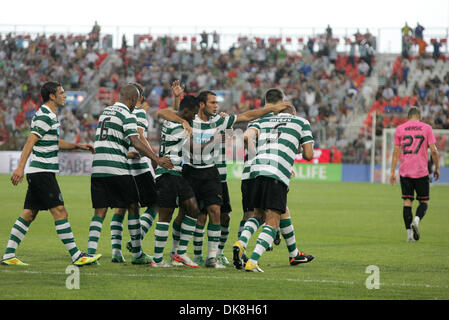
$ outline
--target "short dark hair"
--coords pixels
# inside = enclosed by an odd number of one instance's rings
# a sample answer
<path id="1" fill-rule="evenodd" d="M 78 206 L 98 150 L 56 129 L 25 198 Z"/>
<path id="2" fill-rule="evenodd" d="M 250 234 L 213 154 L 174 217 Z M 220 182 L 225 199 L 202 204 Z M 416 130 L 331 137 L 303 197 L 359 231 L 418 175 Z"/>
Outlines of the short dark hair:
<path id="1" fill-rule="evenodd" d="M 140 84 L 136 82 L 130 82 L 132 83 L 128 83 L 134 86 L 138 89 L 140 96 L 142 96 L 144 92 L 144 90 L 141 84 Z"/>
<path id="2" fill-rule="evenodd" d="M 283 100 L 284 98 L 284 94 L 282 90 L 277 88 L 270 88 L 272 89 L 268 89 L 265 94 L 265 103 L 275 103 Z"/>
<path id="3" fill-rule="evenodd" d="M 41 88 L 40 91 L 41 96 L 44 103 L 48 102 L 50 99 L 50 94 L 52 94 L 56 95 L 57 91 L 57 88 L 63 86 L 58 82 L 54 81 L 51 81 L 44 83 Z"/>
<path id="4" fill-rule="evenodd" d="M 193 110 L 199 108 L 199 99 L 191 95 L 185 95 L 183 99 L 180 102 L 180 108 L 179 110 L 181 111 L 185 109 Z"/>
<path id="5" fill-rule="evenodd" d="M 419 108 L 415 106 L 414 106 L 410 107 L 410 108 L 408 112 L 408 116 L 407 114 L 408 119 L 413 118 L 411 117 L 418 116 L 416 117 L 421 118 L 421 112 Z"/>
<path id="6" fill-rule="evenodd" d="M 199 93 L 196 98 L 198 99 L 198 103 L 203 102 L 205 104 L 206 104 L 208 96 L 208 95 L 212 95 L 215 96 L 217 95 L 213 92 L 209 90 L 204 90 Z"/>

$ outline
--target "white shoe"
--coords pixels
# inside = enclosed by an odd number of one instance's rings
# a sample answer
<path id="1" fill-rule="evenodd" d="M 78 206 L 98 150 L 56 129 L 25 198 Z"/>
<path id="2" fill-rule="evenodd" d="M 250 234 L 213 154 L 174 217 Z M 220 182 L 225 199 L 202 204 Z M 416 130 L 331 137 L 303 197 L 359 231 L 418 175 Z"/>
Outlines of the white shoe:
<path id="1" fill-rule="evenodd" d="M 173 267 L 173 265 L 169 263 L 165 260 L 163 260 L 157 263 L 156 262 L 150 266 L 157 268 L 169 268 Z"/>
<path id="2" fill-rule="evenodd" d="M 205 266 L 209 268 L 215 268 L 220 269 L 227 268 L 216 259 L 218 258 L 212 257 L 206 260 Z"/>
<path id="3" fill-rule="evenodd" d="M 199 265 L 191 260 L 187 253 L 185 253 L 180 255 L 176 254 L 173 255 L 173 260 L 186 266 L 191 267 L 199 267 Z"/>
<path id="4" fill-rule="evenodd" d="M 411 228 L 413 232 L 413 238 L 416 242 L 417 241 L 420 239 L 420 235 L 418 225 L 418 221 L 416 219 L 412 222 L 411 227 Z"/>

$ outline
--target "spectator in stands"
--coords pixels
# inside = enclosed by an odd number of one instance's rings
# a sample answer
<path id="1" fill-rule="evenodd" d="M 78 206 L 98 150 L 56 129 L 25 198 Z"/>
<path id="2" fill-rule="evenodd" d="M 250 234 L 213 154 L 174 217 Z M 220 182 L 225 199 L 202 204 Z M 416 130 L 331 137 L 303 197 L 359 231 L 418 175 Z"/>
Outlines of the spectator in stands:
<path id="1" fill-rule="evenodd" d="M 201 34 L 201 38 L 200 45 L 201 48 L 206 49 L 208 48 L 208 33 L 205 31 L 204 30 Z"/>
<path id="2" fill-rule="evenodd" d="M 435 59 L 439 59 L 441 57 L 440 48 L 442 45 L 441 43 L 438 39 L 434 39 L 432 42 L 433 49 L 433 53 L 432 57 Z"/>
<path id="3" fill-rule="evenodd" d="M 414 35 L 416 39 L 423 40 L 423 32 L 425 29 L 423 26 L 418 23 L 420 22 L 417 22 L 417 26 L 416 26 L 414 31 Z"/>

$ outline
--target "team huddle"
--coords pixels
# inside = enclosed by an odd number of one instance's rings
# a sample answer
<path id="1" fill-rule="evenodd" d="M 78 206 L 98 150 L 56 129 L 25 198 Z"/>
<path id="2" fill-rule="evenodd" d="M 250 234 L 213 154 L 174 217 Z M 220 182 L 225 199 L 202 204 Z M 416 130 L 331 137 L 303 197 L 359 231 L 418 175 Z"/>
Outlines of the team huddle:
<path id="1" fill-rule="evenodd" d="M 2 261 L 2 265 L 27 265 L 16 257 L 16 250 L 40 210 L 49 210 L 53 215 L 58 236 L 68 250 L 74 265 L 98 264 L 102 255 L 96 252 L 108 209 L 115 209 L 110 223 L 112 255 L 111 261 L 115 263 L 125 262 L 122 251 L 123 222 L 127 211 L 130 240 L 126 242 L 126 249 L 132 253 L 132 264 L 147 264 L 153 267 L 170 267 L 177 265 L 196 267 L 224 268 L 230 263 L 224 254 L 224 247 L 230 232 L 229 224 L 231 208 L 228 187 L 226 182 L 225 135 L 238 122 L 250 123 L 244 136 L 245 148 L 245 161 L 242 182 L 242 203 L 244 211 L 238 232 L 239 239 L 233 246 L 233 264 L 238 269 L 262 272 L 257 263 L 264 251 L 269 250 L 280 233 L 284 236 L 289 252 L 289 261 L 291 265 L 309 262 L 314 258 L 297 250 L 294 231 L 287 205 L 287 193 L 296 154 L 301 150 L 305 160 L 313 157 L 313 138 L 308 121 L 296 116 L 295 108 L 285 100 L 281 89 L 269 89 L 265 96 L 265 107 L 235 115 L 220 113 L 216 94 L 211 91 L 201 92 L 196 96 L 184 94 L 183 89 L 176 80 L 172 86 L 175 99 L 174 110 L 164 109 L 157 113 L 164 121 L 162 127 L 159 154 L 155 154 L 146 138 L 148 129 L 146 113 L 140 106 L 143 99 L 143 87 L 137 83 L 131 83 L 121 88 L 118 101 L 104 109 L 99 119 L 94 145 L 68 143 L 59 138 L 58 108 L 64 105 L 66 96 L 63 87 L 57 82 L 46 82 L 41 89 L 43 104 L 31 121 L 31 133 L 25 145 L 17 168 L 10 179 L 15 186 L 24 179 L 26 162 L 31 156 L 26 175 L 28 186 L 23 212 L 15 222 Z M 60 149 L 67 150 L 80 149 L 92 152 L 91 197 L 94 213 L 89 228 L 87 254 L 78 249 L 55 175 L 58 171 L 58 153 Z M 154 252 L 151 256 L 142 251 L 142 240 L 154 224 Z M 253 233 L 263 225 L 253 253 L 246 256 L 246 246 Z M 168 242 L 171 222 L 172 226 L 172 245 L 169 262 L 164 259 L 164 250 Z M 189 243 L 193 244 L 193 259 L 186 253 Z M 206 233 L 207 239 L 207 252 L 203 256 L 203 241 Z M 171 221 L 175 208 L 179 208 L 176 218 Z M 146 208 L 144 213 L 139 213 L 141 207 Z"/>
<path id="2" fill-rule="evenodd" d="M 313 137 L 309 122 L 305 119 L 297 116 L 294 106 L 285 100 L 282 90 L 275 88 L 266 90 L 264 107 L 235 115 L 220 113 L 216 93 L 204 90 L 196 96 L 185 94 L 178 80 L 171 85 L 175 100 L 173 111 L 167 108 L 159 111 L 158 116 L 164 119 L 161 131 L 159 154 L 155 154 L 147 139 L 148 123 L 145 111 L 140 107 L 143 100 L 143 87 L 137 83 L 129 83 L 121 88 L 118 101 L 104 109 L 99 119 L 94 145 L 70 143 L 59 139 L 58 108 L 64 105 L 66 97 L 63 87 L 58 82 L 46 82 L 41 89 L 43 104 L 32 119 L 30 133 L 22 152 L 18 166 L 10 178 L 14 186 L 24 179 L 26 162 L 30 160 L 26 175 L 28 185 L 23 212 L 14 223 L 1 265 L 27 265 L 16 257 L 16 251 L 39 211 L 48 209 L 53 216 L 57 234 L 69 253 L 74 265 L 98 264 L 102 255 L 96 253 L 108 208 L 115 209 L 110 224 L 113 263 L 125 263 L 122 251 L 124 222 L 126 213 L 130 239 L 125 243 L 132 256 L 131 263 L 149 265 L 156 268 L 183 265 L 190 267 L 226 268 L 230 263 L 223 252 L 230 232 L 230 214 L 232 210 L 226 178 L 226 138 L 237 122 L 248 123 L 243 139 L 245 152 L 241 186 L 243 216 L 239 224 L 238 239 L 232 246 L 232 262 L 235 268 L 253 272 L 263 272 L 258 263 L 264 253 L 283 237 L 287 246 L 290 266 L 311 262 L 315 258 L 298 250 L 293 225 L 287 203 L 287 196 L 295 158 L 299 152 L 307 161 L 313 158 Z M 93 153 L 91 180 L 91 199 L 94 212 L 89 228 L 87 253 L 81 252 L 77 247 L 59 186 L 55 176 L 59 168 L 58 152 L 64 150 L 82 149 Z M 425 168 L 413 176 L 407 175 L 407 170 L 400 171 L 404 203 L 404 220 L 409 240 L 419 240 L 418 224 L 425 214 L 429 197 L 428 172 Z M 403 157 L 412 156 L 410 164 L 427 157 L 427 145 L 430 145 L 432 157 L 437 163 L 437 153 L 431 129 L 421 125 L 419 110 L 411 109 L 409 116 L 411 126 L 403 137 L 397 134 L 391 181 L 394 185 L 394 172 L 401 148 L 401 168 L 408 163 Z M 154 254 L 150 256 L 142 250 L 142 240 L 154 224 Z M 411 203 L 416 189 L 420 206 L 412 223 Z M 172 246 L 168 261 L 163 258 L 169 237 L 170 224 L 172 224 Z M 248 242 L 261 226 L 253 252 L 246 253 Z M 408 132 L 417 128 L 428 131 L 425 136 L 420 133 L 412 137 Z M 203 255 L 203 241 L 206 233 L 208 250 Z M 193 244 L 193 259 L 187 253 L 189 244 Z M 173 214 L 178 207 L 178 215 L 173 220 Z M 439 168 L 436 164 L 435 173 L 439 177 Z M 139 208 L 146 208 L 142 215 Z"/>

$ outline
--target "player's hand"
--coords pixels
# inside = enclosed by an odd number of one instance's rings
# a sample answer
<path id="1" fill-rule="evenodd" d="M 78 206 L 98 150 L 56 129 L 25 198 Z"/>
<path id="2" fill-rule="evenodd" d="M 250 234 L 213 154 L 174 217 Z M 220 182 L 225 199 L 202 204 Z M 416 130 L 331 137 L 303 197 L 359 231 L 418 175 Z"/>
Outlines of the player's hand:
<path id="1" fill-rule="evenodd" d="M 158 158 L 157 163 L 160 167 L 167 169 L 172 169 L 174 167 L 172 163 L 169 159 L 170 158 L 164 157 L 160 157 L 162 158 Z"/>
<path id="2" fill-rule="evenodd" d="M 76 144 L 77 148 L 83 150 L 85 150 L 89 151 L 93 154 L 95 153 L 95 149 L 92 145 L 88 144 Z"/>
<path id="3" fill-rule="evenodd" d="M 174 96 L 177 98 L 178 98 L 182 95 L 184 91 L 185 85 L 180 86 L 180 82 L 179 80 L 175 80 L 172 84 L 171 88 Z"/>
<path id="4" fill-rule="evenodd" d="M 439 179 L 440 175 L 439 167 L 438 169 L 437 167 L 434 171 L 434 179 L 435 181 Z"/>
<path id="5" fill-rule="evenodd" d="M 291 173 L 291 174 L 290 178 L 294 178 L 296 175 L 294 169 Z"/>
<path id="6" fill-rule="evenodd" d="M 193 131 L 190 125 L 187 121 L 184 121 L 182 124 L 183 127 L 189 135 L 189 136 L 193 136 Z"/>
<path id="7" fill-rule="evenodd" d="M 227 117 L 230 115 L 224 112 L 220 112 L 219 115 L 221 117 Z"/>
<path id="8" fill-rule="evenodd" d="M 13 173 L 11 177 L 12 184 L 15 186 L 22 182 L 24 175 L 24 169 L 18 168 L 13 172 Z"/>
<path id="9" fill-rule="evenodd" d="M 137 159 L 137 160 L 141 159 L 141 157 L 139 153 L 137 152 L 128 152 L 127 157 L 129 159 Z"/>
<path id="10" fill-rule="evenodd" d="M 390 174 L 390 184 L 393 185 L 395 184 L 396 180 L 396 175 L 394 174 Z"/>

